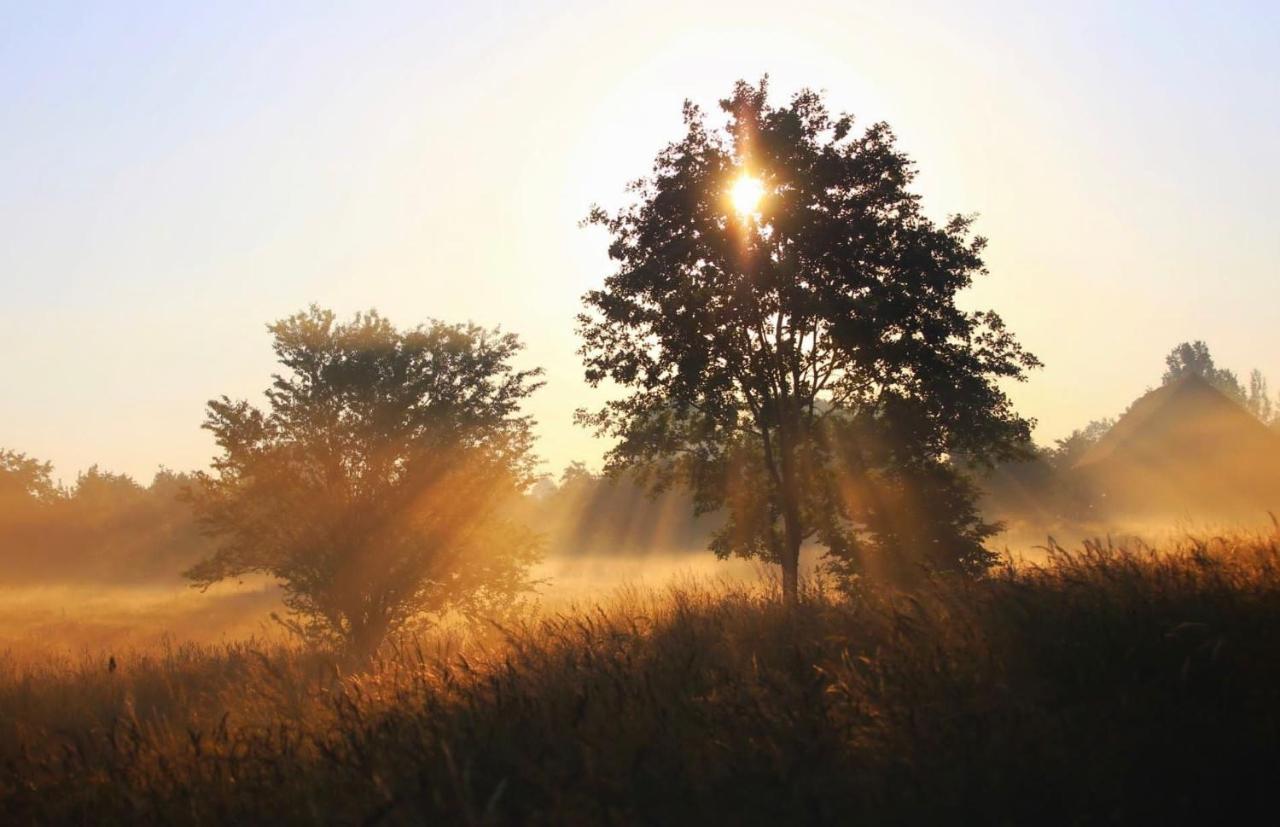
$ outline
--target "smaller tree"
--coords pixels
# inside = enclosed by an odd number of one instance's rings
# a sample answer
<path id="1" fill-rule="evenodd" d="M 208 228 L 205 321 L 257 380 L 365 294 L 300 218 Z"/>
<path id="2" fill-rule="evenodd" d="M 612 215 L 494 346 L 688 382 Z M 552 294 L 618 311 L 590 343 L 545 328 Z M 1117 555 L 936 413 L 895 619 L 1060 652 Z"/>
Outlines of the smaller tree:
<path id="1" fill-rule="evenodd" d="M 1116 420 L 1109 417 L 1091 421 L 1082 428 L 1076 429 L 1066 437 L 1056 440 L 1054 448 L 1050 450 L 1048 456 L 1053 466 L 1061 472 L 1070 468 L 1115 425 Z"/>
<path id="2" fill-rule="evenodd" d="M 266 411 L 225 397 L 209 403 L 206 425 L 222 450 L 210 473 L 199 473 L 188 494 L 206 531 L 221 541 L 217 552 L 186 573 L 200 587 L 253 572 L 269 574 L 283 583 L 290 627 L 313 640 L 336 643 L 360 654 L 370 654 L 388 634 L 413 622 L 454 610 L 469 614 L 500 608 L 532 586 L 527 569 L 539 557 L 536 536 L 513 519 L 513 506 L 532 480 L 531 419 L 520 412 L 521 403 L 539 386 L 539 370 L 515 371 L 510 362 L 521 346 L 515 336 L 468 325 L 430 324 L 401 332 L 375 312 L 357 314 L 349 324 L 336 323 L 332 312 L 314 308 L 271 325 L 275 351 L 286 372 L 273 378 Z"/>
<path id="3" fill-rule="evenodd" d="M 1246 405 L 1257 418 L 1265 423 L 1271 423 L 1275 418 L 1274 407 L 1269 394 L 1268 383 L 1261 371 L 1255 368 L 1250 375 L 1250 383 L 1248 395 L 1246 401 Z"/>
<path id="4" fill-rule="evenodd" d="M 97 522 L 117 518 L 123 513 L 141 504 L 146 498 L 146 490 L 128 475 L 104 471 L 95 463 L 86 471 L 78 475 L 76 483 L 68 493 L 68 503 L 79 517 L 90 522 Z"/>
<path id="5" fill-rule="evenodd" d="M 0 449 L 0 509 L 38 502 L 48 503 L 56 499 L 60 492 L 52 479 L 52 467 L 50 463 L 37 460 L 19 452 L 7 449 Z"/>
<path id="6" fill-rule="evenodd" d="M 1166 369 L 1161 383 L 1167 385 L 1187 375 L 1195 375 L 1204 379 L 1250 411 L 1263 423 L 1271 423 L 1275 417 L 1275 409 L 1269 395 L 1268 383 L 1261 371 L 1256 368 L 1250 372 L 1248 389 L 1243 385 L 1234 371 L 1216 366 L 1213 357 L 1204 341 L 1198 340 L 1191 343 L 1180 343 L 1166 357 Z"/>
<path id="7" fill-rule="evenodd" d="M 1166 370 L 1162 378 L 1162 384 L 1168 385 L 1187 375 L 1196 375 L 1206 380 L 1240 403 L 1246 402 L 1246 393 L 1237 376 L 1233 371 L 1223 368 L 1217 368 L 1213 358 L 1205 342 L 1200 339 L 1190 343 L 1185 342 L 1175 346 L 1166 357 Z"/>

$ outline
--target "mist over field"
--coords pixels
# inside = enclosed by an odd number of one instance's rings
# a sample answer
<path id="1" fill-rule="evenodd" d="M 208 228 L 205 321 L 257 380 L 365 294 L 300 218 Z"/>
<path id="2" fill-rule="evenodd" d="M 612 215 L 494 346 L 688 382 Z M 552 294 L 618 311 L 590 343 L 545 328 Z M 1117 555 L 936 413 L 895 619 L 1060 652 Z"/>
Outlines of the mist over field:
<path id="1" fill-rule="evenodd" d="M 0 689 L 0 820 L 5 824 L 699 824 L 1272 824 L 1280 753 L 1280 426 L 1280 253 L 1275 193 L 1280 190 L 1280 7 L 1248 2 L 1202 5 L 804 2 L 494 3 L 51 3 L 0 7 Z"/>
<path id="2" fill-rule="evenodd" d="M 147 486 L 95 466 L 80 474 L 75 484 L 58 489 L 47 466 L 10 450 L 6 455 L 0 533 L 9 556 L 0 580 L 0 647 L 25 655 L 53 649 L 82 658 L 185 642 L 289 641 L 292 635 L 272 617 L 286 612 L 277 580 L 260 573 L 198 589 L 183 574 L 213 549 L 183 496 L 194 477 L 162 469 Z M 1263 378 L 1256 372 L 1252 395 L 1229 372 L 1204 361 L 1192 364 L 1190 379 L 1171 366 L 1182 366 L 1175 347 L 1161 388 L 1143 395 L 1120 417 L 1091 423 L 1049 448 L 1033 448 L 1031 455 L 978 472 L 983 512 L 1001 528 L 985 542 L 1003 558 L 1019 566 L 1043 564 L 1052 545 L 1073 549 L 1090 540 L 1159 548 L 1188 539 L 1248 533 L 1267 538 L 1276 528 L 1270 504 L 1280 502 L 1280 434 Z M 627 476 L 612 480 L 573 462 L 558 478 L 543 475 L 515 508 L 540 534 L 545 555 L 530 569 L 535 586 L 525 597 L 531 611 L 552 613 L 590 604 L 630 589 L 662 589 L 674 584 L 748 584 L 777 578 L 765 562 L 740 559 L 719 560 L 706 547 L 725 518 L 720 512 L 697 514 L 687 490 L 678 487 L 653 495 Z M 805 577 L 821 576 L 821 549 L 805 550 Z"/>
<path id="3" fill-rule="evenodd" d="M 184 642 L 217 643 L 239 640 L 288 641 L 291 635 L 270 617 L 284 610 L 278 584 L 262 574 L 197 590 L 181 574 L 210 549 L 179 497 L 184 477 L 164 471 L 147 488 L 95 468 L 81 478 L 59 514 L 46 514 L 38 528 L 16 510 L 4 511 L 0 533 L 13 553 L 0 579 L 0 648 L 25 656 L 53 649 L 81 658 Z M 1191 426 L 1193 446 L 1141 446 L 1145 465 L 1129 461 L 1123 486 L 1147 493 L 1137 507 L 1119 511 L 1070 499 L 1060 472 L 1086 452 L 1078 435 L 1030 461 L 998 468 L 985 477 L 985 508 L 1003 527 L 987 544 L 1019 565 L 1044 563 L 1050 542 L 1072 549 L 1093 538 L 1160 548 L 1188 539 L 1246 533 L 1266 537 L 1276 530 L 1268 501 L 1280 502 L 1280 489 L 1245 490 L 1233 482 L 1268 461 L 1266 449 L 1241 452 L 1233 467 L 1225 467 L 1212 439 L 1235 439 L 1232 427 L 1248 423 L 1218 399 L 1219 408 Z M 574 465 L 556 482 L 546 478 L 528 494 L 527 518 L 545 533 L 547 553 L 531 570 L 538 587 L 528 598 L 539 612 L 555 612 L 608 599 L 627 589 L 662 589 L 675 584 L 747 584 L 777 577 L 759 560 L 718 560 L 706 547 L 719 515 L 695 516 L 685 494 L 671 491 L 655 499 L 624 479 L 614 483 Z M 820 550 L 810 549 L 803 564 L 807 576 L 818 574 Z M 96 500 L 90 517 L 76 510 L 75 502 Z M 1179 474 L 1194 480 L 1194 485 L 1171 486 Z M 1115 487 L 1115 472 L 1105 477 Z"/>

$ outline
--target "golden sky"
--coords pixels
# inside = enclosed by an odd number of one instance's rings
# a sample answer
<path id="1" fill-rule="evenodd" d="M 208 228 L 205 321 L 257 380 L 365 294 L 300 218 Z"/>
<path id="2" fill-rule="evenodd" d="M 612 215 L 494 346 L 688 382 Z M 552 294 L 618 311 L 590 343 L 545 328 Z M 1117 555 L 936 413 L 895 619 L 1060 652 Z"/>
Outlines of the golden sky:
<path id="1" fill-rule="evenodd" d="M 204 401 L 222 393 L 258 399 L 273 368 L 265 324 L 315 301 L 344 313 L 374 306 L 404 326 L 432 317 L 502 325 L 525 338 L 528 362 L 546 366 L 548 383 L 533 405 L 550 468 L 579 457 L 595 464 L 601 447 L 570 422 L 573 408 L 598 398 L 583 385 L 572 323 L 580 295 L 608 271 L 603 235 L 576 226 L 593 202 L 615 206 L 664 143 L 679 136 L 682 99 L 713 106 L 735 80 L 770 74 L 776 95 L 807 86 L 825 89 L 834 108 L 889 121 L 920 168 L 918 187 L 932 216 L 976 211 L 991 273 L 965 300 L 996 309 L 1047 366 L 1013 394 L 1022 412 L 1039 420 L 1038 438 L 1046 442 L 1095 417 L 1116 414 L 1161 375 L 1163 354 L 1182 339 L 1204 338 L 1221 364 L 1242 373 L 1258 366 L 1280 383 L 1280 95 L 1280 13 L 1273 4 L 916 4 L 844 3 L 511 3 L 223 4 L 199 12 L 169 4 L 12 4 L 0 14 L 0 444 L 53 460 L 65 480 L 92 462 L 147 479 L 157 466 L 201 468 L 214 450 L 200 426 Z"/>

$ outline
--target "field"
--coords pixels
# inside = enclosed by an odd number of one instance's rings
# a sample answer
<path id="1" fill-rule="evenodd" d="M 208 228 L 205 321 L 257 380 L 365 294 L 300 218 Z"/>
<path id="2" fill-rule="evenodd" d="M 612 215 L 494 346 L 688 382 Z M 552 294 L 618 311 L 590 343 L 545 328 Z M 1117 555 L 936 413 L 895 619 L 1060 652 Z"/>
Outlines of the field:
<path id="1" fill-rule="evenodd" d="M 176 576 L 137 583 L 49 582 L 0 585 L 0 650 L 12 660 L 39 661 L 53 652 L 69 658 L 105 658 L 139 650 L 146 652 L 175 643 L 219 644 L 247 640 L 279 642 L 288 636 L 270 616 L 283 610 L 280 591 L 266 578 L 250 578 L 240 582 L 219 584 L 202 591 Z M 768 576 L 767 566 L 743 560 L 719 561 L 703 550 L 614 556 L 551 555 L 535 566 L 531 574 L 539 584 L 532 600 L 538 611 L 561 611 L 606 597 L 618 588 L 641 589 L 660 587 L 674 580 L 735 583 L 753 582 Z"/>
<path id="2" fill-rule="evenodd" d="M 1010 567 L 981 582 L 937 581 L 910 595 L 869 587 L 849 596 L 812 581 L 800 610 L 784 612 L 768 585 L 687 576 L 671 585 L 624 588 L 605 603 L 551 609 L 501 628 L 452 630 L 398 642 L 365 668 L 273 641 L 159 645 L 118 654 L 114 670 L 96 654 L 7 657 L 0 676 L 0 789 L 9 823 L 85 822 L 200 823 L 854 823 L 1141 823 L 1221 820 L 1264 801 L 1280 750 L 1280 539 L 1255 535 L 1189 540 L 1157 551 L 1101 545 L 1053 553 L 1043 565 Z"/>

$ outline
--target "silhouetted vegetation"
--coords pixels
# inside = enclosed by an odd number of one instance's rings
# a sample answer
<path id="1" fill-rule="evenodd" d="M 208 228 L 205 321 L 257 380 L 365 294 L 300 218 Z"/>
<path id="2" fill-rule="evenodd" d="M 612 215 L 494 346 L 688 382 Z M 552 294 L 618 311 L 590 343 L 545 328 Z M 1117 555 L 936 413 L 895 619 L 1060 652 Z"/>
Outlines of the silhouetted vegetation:
<path id="1" fill-rule="evenodd" d="M 50 583 L 130 586 L 153 597 L 167 581 L 203 589 L 251 577 L 234 610 L 205 610 L 196 622 L 283 606 L 279 637 L 96 652 L 68 661 L 43 638 L 0 659 L 0 811 L 8 823 L 873 823 L 1137 823 L 1235 821 L 1263 801 L 1280 754 L 1280 532 L 1189 537 L 1159 551 L 1137 542 L 1090 541 L 1070 553 L 1049 536 L 1034 562 L 1001 558 L 991 546 L 1006 517 L 1040 539 L 1067 525 L 1084 532 L 1190 515 L 1248 520 L 1280 504 L 1280 422 L 1265 376 L 1254 369 L 1246 385 L 1197 339 L 1170 351 L 1160 388 L 1042 448 L 1002 387 L 1039 366 L 993 311 L 962 310 L 956 298 L 987 271 L 970 216 L 931 220 L 912 188 L 917 171 L 884 122 L 860 128 L 808 90 L 775 107 L 765 83 L 735 85 L 720 129 L 687 102 L 684 136 L 661 151 L 623 209 L 589 215 L 609 236 L 613 273 L 584 296 L 578 327 L 587 381 L 623 394 L 577 420 L 612 440 L 602 474 L 572 462 L 555 482 L 539 473 L 527 403 L 543 371 L 516 368 L 522 343 L 501 330 L 436 321 L 400 330 L 373 310 L 343 321 L 318 306 L 269 325 L 280 366 L 260 406 L 223 396 L 208 403 L 205 425 L 219 450 L 207 472 L 158 472 L 148 486 L 94 465 L 64 487 L 47 461 L 0 449 L 0 584 L 14 594 Z M 546 552 L 580 563 L 699 548 L 779 565 L 777 581 L 676 584 L 659 593 L 630 588 L 610 603 L 540 602 Z M 803 580 L 801 550 L 818 552 L 823 564 Z"/>
<path id="2" fill-rule="evenodd" d="M 1076 429 L 1066 437 L 1056 441 L 1053 449 L 1047 452 L 1047 457 L 1057 470 L 1064 471 L 1068 469 L 1082 458 L 1092 446 L 1096 444 L 1115 424 L 1115 418 L 1108 417 L 1089 422 L 1082 428 Z"/>
<path id="3" fill-rule="evenodd" d="M 222 451 L 210 473 L 198 473 L 190 495 L 204 529 L 219 541 L 217 552 L 191 569 L 187 575 L 201 586 L 250 573 L 266 573 L 283 584 L 290 628 L 315 641 L 336 642 L 359 653 L 372 653 L 387 634 L 409 623 L 455 611 L 470 614 L 498 611 L 531 585 L 526 573 L 541 551 L 535 533 L 510 518 L 518 499 L 533 480 L 530 421 L 519 406 L 539 385 L 536 371 L 517 371 L 510 364 L 520 345 L 513 335 L 437 322 L 401 332 L 374 312 L 359 314 L 349 323 L 337 323 L 332 313 L 314 308 L 271 325 L 275 352 L 286 372 L 274 377 L 266 411 L 225 397 L 210 403 L 207 424 Z"/>
<path id="4" fill-rule="evenodd" d="M 199 532 L 189 506 L 176 497 L 192 481 L 191 475 L 162 469 L 147 486 L 95 466 L 80 474 L 75 483 L 64 487 L 53 481 L 51 465 L 15 451 L 0 451 L 0 543 L 8 552 L 0 583 L 37 585 L 70 583 L 130 585 L 179 583 L 179 574 L 212 553 L 214 545 Z M 725 525 L 723 511 L 699 512 L 691 491 L 677 482 L 653 498 L 644 474 L 596 475 L 580 463 L 573 463 L 554 481 L 545 478 L 522 496 L 511 515 L 540 534 L 547 554 L 558 558 L 641 555 L 703 549 Z M 1117 530 L 1136 530 L 1073 469 L 1116 424 L 1115 418 L 1102 418 L 1080 427 L 1048 448 L 1025 443 L 1018 458 L 997 463 L 992 468 L 957 457 L 952 460 L 982 491 L 976 506 L 983 522 L 1008 524 L 1013 535 L 992 537 L 985 545 L 998 548 L 1012 536 L 1023 549 L 1061 531 L 1077 537 Z M 1148 485 L 1147 517 L 1167 522 L 1185 518 L 1257 522 L 1280 501 L 1280 485 L 1251 485 L 1253 493 L 1215 482 L 1217 472 L 1199 464 L 1214 458 L 1197 449 L 1193 456 L 1152 458 L 1150 462 L 1180 462 L 1186 473 L 1197 474 L 1228 499 L 1229 515 L 1222 504 L 1170 499 Z M 1215 430 L 1238 441 L 1244 422 L 1234 417 L 1223 432 L 1220 420 L 1177 406 L 1169 413 L 1200 436 Z M 1179 365 L 1212 365 L 1208 350 L 1189 346 L 1175 349 L 1206 357 L 1180 360 Z M 1280 442 L 1276 451 L 1249 449 L 1264 465 L 1280 463 Z M 1265 380 L 1255 371 L 1253 396 L 1265 399 Z M 1265 414 L 1265 405 L 1246 406 L 1233 396 L 1235 403 Z M 1186 369 L 1179 376 L 1201 376 L 1201 369 Z M 1186 452 L 1186 447 L 1167 446 L 1167 452 Z"/>
<path id="5" fill-rule="evenodd" d="M 985 580 L 936 577 L 909 596 L 872 584 L 848 597 L 813 589 L 799 607 L 786 612 L 769 592 L 685 587 L 513 626 L 494 640 L 402 640 L 364 673 L 344 676 L 326 655 L 243 645 L 123 655 L 115 672 L 103 660 L 65 666 L 6 666 L 0 681 L 0 792 L 9 822 L 348 823 L 1197 823 L 1235 821 L 1266 802 L 1280 745 L 1280 546 L 1274 536 L 1187 542 L 1164 552 L 1093 545 L 1070 554 L 1058 549 L 1044 567 L 1001 569 Z"/>
<path id="6" fill-rule="evenodd" d="M 177 581 L 179 573 L 210 551 L 210 544 L 200 535 L 188 507 L 176 499 L 191 477 L 162 469 L 145 488 L 127 476 L 101 470 L 96 465 L 79 475 L 74 485 L 66 489 L 53 482 L 51 466 L 12 450 L 0 451 L 0 547 L 6 552 L 0 572 L 0 584 L 27 584 L 53 581 L 110 584 L 135 584 Z"/>
<path id="7" fill-rule="evenodd" d="M 839 572 L 905 575 L 923 566 L 979 573 L 993 560 L 981 543 L 996 530 L 976 512 L 974 487 L 947 458 L 960 453 L 976 464 L 1015 455 L 1029 437 L 1029 423 L 1016 414 L 996 380 L 1020 377 L 1036 363 L 992 312 L 966 312 L 955 306 L 955 295 L 983 273 L 983 238 L 972 236 L 970 219 L 957 216 L 939 226 L 926 217 L 911 187 L 915 171 L 883 122 L 855 132 L 852 116 L 830 116 L 817 92 L 801 92 L 783 107 L 770 106 L 764 81 L 757 88 L 741 82 L 721 105 L 729 119 L 723 131 L 710 128 L 698 107 L 685 104 L 686 135 L 658 154 L 652 175 L 635 186 L 635 203 L 612 216 L 598 209 L 589 218 L 611 234 L 610 256 L 619 265 L 600 290 L 588 292 L 580 325 L 588 382 L 614 381 L 630 393 L 580 420 L 617 440 L 608 457 L 609 469 L 634 469 L 659 489 L 677 480 L 690 486 L 700 513 L 723 509 L 727 519 L 711 543 L 717 554 L 759 557 L 781 565 L 784 597 L 795 601 L 801 545 L 819 544 Z M 734 201 L 744 192 L 759 203 Z"/>
<path id="8" fill-rule="evenodd" d="M 1166 385 L 1177 381 L 1185 376 L 1192 375 L 1202 378 L 1242 405 L 1265 423 L 1273 422 L 1275 408 L 1270 397 L 1268 383 L 1261 371 L 1255 368 L 1250 373 L 1248 389 L 1243 385 L 1234 371 L 1217 367 L 1206 343 L 1201 340 L 1180 343 L 1166 356 L 1166 369 L 1161 382 Z"/>
<path id="9" fill-rule="evenodd" d="M 52 467 L 50 463 L 43 462 L 11 449 L 0 449 L 0 507 L 5 515 L 27 508 L 32 504 L 53 501 L 59 492 L 51 479 Z"/>
<path id="10" fill-rule="evenodd" d="M 1118 417 L 1097 419 L 1056 441 L 1052 448 L 1027 445 L 1022 459 L 999 463 L 992 469 L 973 468 L 983 489 L 982 510 L 986 518 L 1016 524 L 1020 535 L 1038 531 L 1041 537 L 1066 528 L 1079 536 L 1116 531 L 1146 533 L 1152 522 L 1197 521 L 1258 524 L 1280 503 L 1280 433 L 1259 425 L 1277 424 L 1265 377 L 1254 369 L 1247 392 L 1232 371 L 1218 367 L 1203 340 L 1177 345 L 1167 356 L 1161 385 L 1135 399 Z"/>

